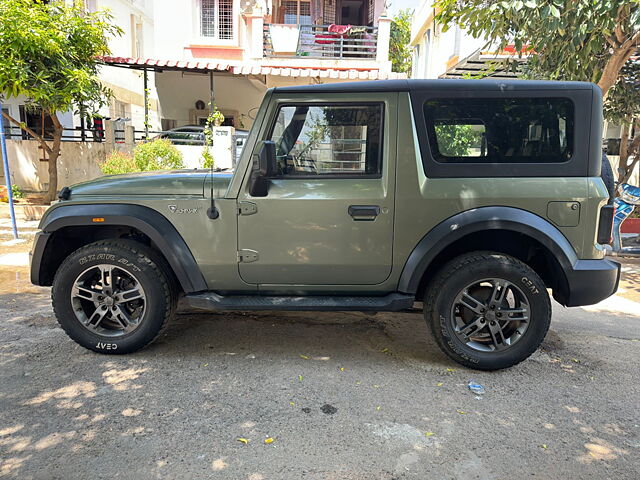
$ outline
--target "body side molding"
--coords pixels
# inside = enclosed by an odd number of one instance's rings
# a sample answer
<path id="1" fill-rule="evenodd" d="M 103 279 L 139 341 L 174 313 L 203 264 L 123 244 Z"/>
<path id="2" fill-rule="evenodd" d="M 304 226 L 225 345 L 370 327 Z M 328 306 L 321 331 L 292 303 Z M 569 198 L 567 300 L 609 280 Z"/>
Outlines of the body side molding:
<path id="1" fill-rule="evenodd" d="M 402 271 L 398 286 L 398 292 L 413 294 L 417 293 L 418 286 L 424 274 L 431 263 L 447 246 L 467 235 L 484 230 L 508 230 L 526 235 L 538 241 L 552 252 L 566 274 L 578 260 L 576 253 L 570 243 L 558 229 L 546 220 L 530 212 L 512 207 L 492 206 L 473 209 L 456 214 L 443 221 L 427 233 L 419 242 L 411 253 Z"/>
<path id="2" fill-rule="evenodd" d="M 70 204 L 57 207 L 44 216 L 40 223 L 40 228 L 43 232 L 35 246 L 32 259 L 32 279 L 39 279 L 39 270 L 46 243 L 50 238 L 52 233 L 64 227 L 97 225 L 91 220 L 96 217 L 100 217 L 104 219 L 99 225 L 111 225 L 133 227 L 145 234 L 155 243 L 168 262 L 185 292 L 190 293 L 206 290 L 207 286 L 203 276 L 189 248 L 182 237 L 168 219 L 155 210 L 144 206 L 128 204 L 108 204 L 94 205 Z"/>

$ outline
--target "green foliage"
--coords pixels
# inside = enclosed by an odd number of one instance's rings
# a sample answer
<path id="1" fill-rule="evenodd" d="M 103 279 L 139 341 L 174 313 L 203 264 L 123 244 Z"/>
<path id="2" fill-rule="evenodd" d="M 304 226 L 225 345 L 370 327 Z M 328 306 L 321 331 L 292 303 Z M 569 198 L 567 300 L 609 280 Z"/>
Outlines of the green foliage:
<path id="1" fill-rule="evenodd" d="M 473 155 L 472 149 L 479 149 L 482 141 L 482 133 L 476 129 L 475 131 L 471 125 L 441 124 L 435 126 L 438 149 L 441 154 L 448 157 L 467 156 Z"/>
<path id="2" fill-rule="evenodd" d="M 389 51 L 389 57 L 392 63 L 392 71 L 410 74 L 412 67 L 412 50 L 409 44 L 411 35 L 411 23 L 413 15 L 413 10 L 408 9 L 398 11 L 391 24 Z"/>
<path id="3" fill-rule="evenodd" d="M 108 100 L 110 92 L 98 80 L 97 56 L 110 54 L 107 43 L 110 36 L 120 34 L 121 30 L 110 23 L 111 17 L 106 12 L 85 13 L 81 6 L 59 0 L 46 3 L 36 0 L 0 0 L 0 94 L 9 97 L 23 95 L 32 103 L 39 106 L 46 112 L 67 111 L 75 105 L 100 106 Z"/>
<path id="4" fill-rule="evenodd" d="M 126 152 L 124 152 L 115 150 L 110 153 L 105 161 L 100 164 L 101 172 L 107 175 L 114 175 L 134 172 L 139 171 L 137 168 L 132 155 Z"/>
<path id="5" fill-rule="evenodd" d="M 213 168 L 214 164 L 214 159 L 209 147 L 213 144 L 213 126 L 219 121 L 221 124 L 224 120 L 224 115 L 220 112 L 218 110 L 215 104 L 212 106 L 210 102 L 210 112 L 207 118 L 204 129 L 204 146 L 202 154 L 202 167 L 208 169 Z M 220 115 L 223 118 L 220 120 Z"/>
<path id="6" fill-rule="evenodd" d="M 133 158 L 137 169 L 140 171 L 169 170 L 184 168 L 181 152 L 167 139 L 156 139 L 152 141 L 139 144 L 134 148 Z"/>
<path id="7" fill-rule="evenodd" d="M 620 78 L 609 92 L 605 106 L 605 115 L 607 119 L 616 124 L 621 124 L 629 121 L 629 119 L 640 116 L 640 62 L 628 61 L 622 68 L 620 74 Z"/>
<path id="8" fill-rule="evenodd" d="M 12 184 L 11 187 L 12 194 L 13 198 L 17 199 L 21 199 L 25 197 L 25 194 L 23 190 L 18 185 Z"/>
<path id="9" fill-rule="evenodd" d="M 104 174 L 119 174 L 144 171 L 171 170 L 184 168 L 181 152 L 168 140 L 164 139 L 157 139 L 150 142 L 141 143 L 134 148 L 133 155 L 124 152 L 116 151 L 112 152 L 104 162 L 99 166 Z"/>

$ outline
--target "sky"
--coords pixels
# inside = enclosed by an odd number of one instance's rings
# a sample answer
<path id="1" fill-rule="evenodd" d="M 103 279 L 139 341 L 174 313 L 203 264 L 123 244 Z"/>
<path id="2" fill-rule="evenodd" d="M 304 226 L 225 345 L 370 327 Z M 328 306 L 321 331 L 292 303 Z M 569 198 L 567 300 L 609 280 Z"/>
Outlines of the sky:
<path id="1" fill-rule="evenodd" d="M 393 17 L 400 10 L 406 9 L 408 8 L 413 9 L 417 9 L 420 3 L 420 0 L 388 0 L 389 5 L 388 10 L 389 16 Z"/>

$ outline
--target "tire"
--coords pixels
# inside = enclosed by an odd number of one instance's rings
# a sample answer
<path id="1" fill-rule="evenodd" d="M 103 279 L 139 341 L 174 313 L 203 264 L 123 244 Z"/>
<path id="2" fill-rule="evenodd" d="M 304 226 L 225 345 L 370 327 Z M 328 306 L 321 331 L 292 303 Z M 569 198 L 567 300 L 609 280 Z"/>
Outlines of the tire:
<path id="1" fill-rule="evenodd" d="M 549 328 L 551 317 L 550 299 L 543 281 L 529 266 L 510 256 L 498 253 L 479 251 L 457 257 L 444 265 L 427 286 L 424 298 L 424 310 L 425 318 L 438 345 L 451 359 L 467 367 L 480 370 L 496 370 L 510 367 L 528 358 L 541 344 Z M 490 301 L 495 293 L 497 301 Z"/>
<path id="2" fill-rule="evenodd" d="M 175 310 L 177 299 L 177 285 L 170 268 L 161 256 L 145 245 L 129 240 L 107 240 L 93 243 L 79 249 L 65 259 L 54 276 L 52 291 L 52 301 L 55 315 L 60 325 L 71 338 L 85 348 L 104 354 L 124 354 L 136 351 L 150 344 L 166 327 Z"/>
<path id="3" fill-rule="evenodd" d="M 606 187 L 609 194 L 609 199 L 608 204 L 613 204 L 615 197 L 615 180 L 613 170 L 610 162 L 606 154 L 603 153 L 602 158 L 601 177 Z"/>

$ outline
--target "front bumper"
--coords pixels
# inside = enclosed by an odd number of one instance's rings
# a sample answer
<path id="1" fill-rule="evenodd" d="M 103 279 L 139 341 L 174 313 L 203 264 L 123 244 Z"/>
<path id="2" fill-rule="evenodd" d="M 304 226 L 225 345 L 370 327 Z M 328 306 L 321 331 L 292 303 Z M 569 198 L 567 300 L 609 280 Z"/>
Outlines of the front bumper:
<path id="1" fill-rule="evenodd" d="M 606 259 L 600 260 L 579 260 L 569 269 L 565 271 L 567 282 L 567 291 L 561 300 L 556 298 L 562 304 L 569 307 L 589 305 L 597 303 L 607 298 L 612 295 L 617 291 L 620 278 L 620 264 L 616 262 Z"/>

